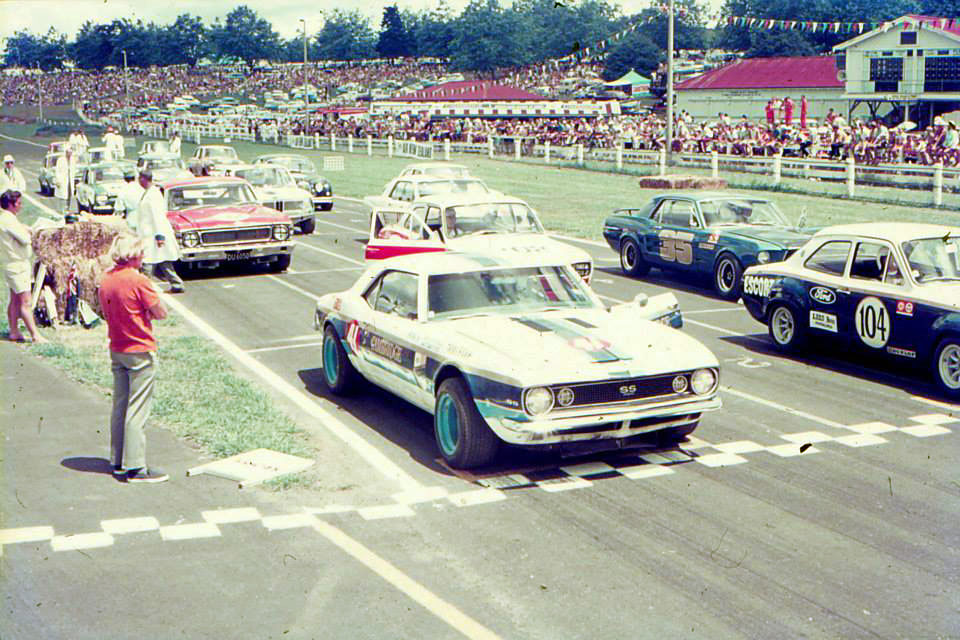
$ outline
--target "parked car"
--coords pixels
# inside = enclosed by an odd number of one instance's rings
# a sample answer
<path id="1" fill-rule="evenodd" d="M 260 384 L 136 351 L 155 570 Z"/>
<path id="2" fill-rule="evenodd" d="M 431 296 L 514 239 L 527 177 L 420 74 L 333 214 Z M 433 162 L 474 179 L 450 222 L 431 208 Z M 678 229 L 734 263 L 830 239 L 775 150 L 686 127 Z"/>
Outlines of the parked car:
<path id="1" fill-rule="evenodd" d="M 944 393 L 960 397 L 960 227 L 909 223 L 863 223 L 829 227 L 818 232 L 804 247 L 784 262 L 747 268 L 744 276 L 743 299 L 750 316 L 766 325 L 775 348 L 785 351 L 801 352 L 808 341 L 836 346 L 833 352 L 855 358 L 892 360 L 913 369 L 927 367 Z"/>
<path id="2" fill-rule="evenodd" d="M 247 163 L 236 165 L 223 165 L 221 168 L 223 175 L 239 177 L 250 183 L 259 202 L 264 205 L 286 213 L 294 224 L 305 234 L 313 233 L 316 222 L 310 193 L 299 187 L 285 167 L 269 164 L 252 165 Z"/>
<path id="3" fill-rule="evenodd" d="M 605 220 L 603 234 L 610 247 L 619 253 L 622 270 L 629 275 L 642 276 L 655 267 L 711 277 L 715 292 L 722 298 L 735 300 L 739 297 L 743 270 L 754 265 L 780 261 L 786 258 L 809 239 L 813 232 L 790 224 L 785 216 L 772 201 L 762 198 L 717 192 L 698 193 L 668 193 L 655 196 L 642 207 L 618 210 Z"/>
<path id="4" fill-rule="evenodd" d="M 333 195 L 332 186 L 328 179 L 320 175 L 312 161 L 308 157 L 292 154 L 270 154 L 260 156 L 255 160 L 255 164 L 275 164 L 285 167 L 301 189 L 308 191 L 311 195 L 314 209 L 329 211 L 333 208 Z"/>
<path id="5" fill-rule="evenodd" d="M 504 253 L 537 255 L 543 260 L 571 265 L 584 280 L 589 282 L 593 269 L 593 260 L 587 251 L 549 237 L 532 208 L 524 201 L 507 196 L 489 196 L 441 194 L 417 200 L 411 206 L 384 198 L 369 198 L 367 202 L 374 205 L 368 241 L 365 252 L 365 260 L 379 260 L 407 254 L 450 250 L 483 254 L 500 254 Z"/>
<path id="6" fill-rule="evenodd" d="M 166 155 L 171 153 L 169 141 L 165 140 L 145 140 L 142 144 L 138 154 L 138 157 L 149 155 Z"/>
<path id="7" fill-rule="evenodd" d="M 214 175 L 218 165 L 227 164 L 236 164 L 240 162 L 238 154 L 234 148 L 226 145 L 200 145 L 195 150 L 193 155 L 188 162 L 188 168 L 195 176 L 206 175 Z"/>
<path id="8" fill-rule="evenodd" d="M 407 165 L 399 175 L 400 177 L 409 176 L 421 175 L 437 177 L 460 178 L 470 177 L 469 169 L 463 165 L 445 162 L 421 162 Z"/>
<path id="9" fill-rule="evenodd" d="M 567 264 L 543 261 L 527 254 L 488 256 L 452 252 L 406 256 L 373 264 L 348 291 L 323 295 L 317 303 L 314 326 L 323 333 L 322 358 L 324 383 L 336 395 L 352 392 L 366 379 L 434 415 L 434 430 L 439 451 L 450 466 L 468 468 L 490 463 L 502 442 L 526 448 L 548 447 L 570 453 L 637 445 L 650 438 L 679 442 L 695 429 L 703 413 L 720 408 L 718 361 L 699 341 L 668 326 L 680 319 L 675 296 L 668 294 L 650 299 L 642 295 L 633 302 L 607 308 Z"/>
<path id="10" fill-rule="evenodd" d="M 124 183 L 124 171 L 127 165 L 123 163 L 112 162 L 92 165 L 88 165 L 80 171 L 76 191 L 77 210 L 98 213 L 112 214 L 115 208 L 116 198 Z"/>
<path id="11" fill-rule="evenodd" d="M 181 255 L 180 262 L 189 267 L 213 268 L 225 262 L 268 263 L 273 271 L 279 272 L 287 269 L 291 263 L 293 248 L 293 226 L 288 215 L 259 204 L 251 186 L 245 180 L 228 177 L 200 177 L 163 184 L 169 218 L 175 232 Z"/>
<path id="12" fill-rule="evenodd" d="M 402 176 L 395 178 L 388 183 L 382 192 L 382 196 L 399 202 L 409 202 L 429 196 L 446 193 L 457 194 L 492 194 L 499 193 L 489 188 L 482 180 L 470 177 L 464 178 L 454 178 L 423 175 L 415 175 L 413 176 Z"/>
<path id="13" fill-rule="evenodd" d="M 137 164 L 137 170 L 148 169 L 152 172 L 154 182 L 160 184 L 176 180 L 189 179 L 193 175 L 187 168 L 186 164 L 178 154 L 164 153 L 141 155 Z"/>
<path id="14" fill-rule="evenodd" d="M 56 164 L 59 157 L 63 156 L 65 152 L 60 151 L 56 152 L 50 152 L 46 154 L 39 172 L 38 177 L 40 194 L 50 196 L 54 195 L 56 183 Z"/>

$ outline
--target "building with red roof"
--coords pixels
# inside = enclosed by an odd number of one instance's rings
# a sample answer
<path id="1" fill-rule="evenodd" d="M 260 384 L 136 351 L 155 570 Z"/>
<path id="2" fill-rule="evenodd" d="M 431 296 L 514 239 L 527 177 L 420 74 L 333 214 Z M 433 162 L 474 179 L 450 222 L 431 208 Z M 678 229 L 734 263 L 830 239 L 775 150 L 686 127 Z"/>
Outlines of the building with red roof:
<path id="1" fill-rule="evenodd" d="M 675 88 L 678 109 L 684 109 L 696 118 L 716 118 L 720 111 L 734 118 L 746 115 L 753 120 L 765 117 L 765 108 L 770 99 L 782 100 L 789 96 L 795 104 L 794 120 L 799 119 L 799 106 L 801 97 L 806 97 L 808 104 L 808 119 L 822 119 L 831 107 L 837 111 L 846 111 L 846 103 L 842 96 L 844 84 L 838 79 L 834 56 L 798 56 L 792 57 L 755 58 L 740 59 L 679 83 Z"/>
<path id="2" fill-rule="evenodd" d="M 571 100 L 563 101 L 554 100 L 517 88 L 486 81 L 474 80 L 447 82 L 381 101 L 372 102 L 370 109 L 370 115 L 393 115 L 406 114 L 424 118 L 470 117 L 489 118 L 533 118 L 537 117 L 566 118 L 620 115 L 620 106 L 618 101 Z"/>

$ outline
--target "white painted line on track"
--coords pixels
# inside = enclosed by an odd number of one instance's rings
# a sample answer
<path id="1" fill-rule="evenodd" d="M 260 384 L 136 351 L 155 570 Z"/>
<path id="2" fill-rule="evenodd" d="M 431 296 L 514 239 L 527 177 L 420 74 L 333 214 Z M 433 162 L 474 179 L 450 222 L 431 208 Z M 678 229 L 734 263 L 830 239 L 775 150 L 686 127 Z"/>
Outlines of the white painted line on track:
<path id="1" fill-rule="evenodd" d="M 316 341 L 314 342 L 306 342 L 301 344 L 258 348 L 248 350 L 245 352 L 250 354 L 254 353 L 259 353 L 283 350 L 297 349 L 311 347 L 322 346 L 322 341 Z"/>
<path id="2" fill-rule="evenodd" d="M 456 607 L 433 593 L 372 551 L 337 528 L 325 522 L 317 521 L 313 528 L 332 543 L 360 562 L 413 600 L 417 602 L 435 616 L 466 637 L 479 640 L 491 640 L 499 637 L 496 634 L 465 614 Z"/>
<path id="3" fill-rule="evenodd" d="M 106 547 L 114 544 L 114 540 L 113 536 L 107 533 L 99 532 L 58 536 L 51 539 L 51 544 L 52 550 L 56 552 Z"/>
<path id="4" fill-rule="evenodd" d="M 0 134 L 0 138 L 19 142 L 42 148 L 47 148 L 48 145 L 38 143 L 28 140 L 17 138 L 10 136 Z"/>
<path id="5" fill-rule="evenodd" d="M 960 405 L 943 402 L 920 396 L 912 395 L 910 399 L 921 403 L 945 409 L 956 412 L 960 412 Z"/>
<path id="6" fill-rule="evenodd" d="M 363 204 L 365 201 L 362 199 L 344 196 L 339 195 L 335 195 L 334 198 Z"/>
<path id="7" fill-rule="evenodd" d="M 749 401 L 766 406 L 791 415 L 824 425 L 843 430 L 850 430 L 849 426 L 806 412 L 769 400 L 736 390 L 728 386 L 721 386 L 722 391 Z"/>
<path id="8" fill-rule="evenodd" d="M 688 323 L 697 326 L 709 329 L 716 332 L 721 333 L 729 337 L 735 337 L 754 338 L 754 334 L 747 334 L 736 332 L 709 324 L 694 320 L 690 320 L 686 317 L 687 313 L 682 311 L 684 324 Z"/>
<path id="9" fill-rule="evenodd" d="M 743 311 L 743 307 L 739 306 L 735 306 L 731 307 L 710 309 L 694 310 L 683 311 L 683 315 L 703 314 L 716 313 L 736 311 Z"/>
<path id="10" fill-rule="evenodd" d="M 369 233 L 369 229 L 364 229 L 359 227 L 355 227 L 343 225 L 325 220 L 316 219 L 318 224 L 323 224 L 339 228 L 346 230 L 367 234 Z"/>
<path id="11" fill-rule="evenodd" d="M 320 301 L 320 296 L 315 295 L 296 285 L 287 282 L 281 278 L 274 275 L 267 275 L 266 277 L 300 294 L 316 301 Z"/>
<path id="12" fill-rule="evenodd" d="M 288 269 L 286 273 L 289 275 L 312 275 L 329 273 L 334 272 L 352 272 L 363 271 L 365 267 L 345 267 L 341 268 L 322 269 L 300 271 L 298 270 Z"/>
<path id="13" fill-rule="evenodd" d="M 422 488 L 421 484 L 378 450 L 333 415 L 318 405 L 315 401 L 286 381 L 271 369 L 242 350 L 237 345 L 190 310 L 179 301 L 167 294 L 161 294 L 166 304 L 192 324 L 196 329 L 209 338 L 265 382 L 290 400 L 297 406 L 318 420 L 319 424 L 332 434 L 339 438 L 373 467 L 405 490 Z"/>
<path id="14" fill-rule="evenodd" d="M 557 239 L 569 242 L 580 243 L 598 247 L 609 248 L 608 243 L 572 237 L 560 234 L 551 233 L 550 236 Z"/>
<path id="15" fill-rule="evenodd" d="M 364 262 L 358 261 L 353 259 L 312 245 L 298 240 L 295 244 L 299 246 L 337 258 L 348 262 L 362 266 L 366 266 Z"/>

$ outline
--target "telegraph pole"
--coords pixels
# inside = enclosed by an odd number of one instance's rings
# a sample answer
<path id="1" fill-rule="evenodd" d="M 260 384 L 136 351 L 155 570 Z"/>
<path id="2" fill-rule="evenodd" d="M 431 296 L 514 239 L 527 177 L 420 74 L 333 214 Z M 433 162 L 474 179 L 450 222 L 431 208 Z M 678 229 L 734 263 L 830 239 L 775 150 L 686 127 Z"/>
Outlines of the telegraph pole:
<path id="1" fill-rule="evenodd" d="M 38 98 L 39 120 L 42 124 L 43 118 L 43 109 L 42 86 L 42 80 L 43 74 L 39 66 L 39 63 L 37 63 L 37 92 Z"/>
<path id="2" fill-rule="evenodd" d="M 666 116 L 667 120 L 666 125 L 666 136 L 665 140 L 666 148 L 666 162 L 667 166 L 672 166 L 672 153 L 673 131 L 674 122 L 673 117 L 673 81 L 674 77 L 673 70 L 674 36 L 674 7 L 675 0 L 669 0 L 668 9 L 667 56 L 667 68 L 666 93 L 667 107 Z"/>
<path id="3" fill-rule="evenodd" d="M 124 132 L 127 130 L 127 123 L 129 115 L 129 91 L 128 76 L 127 55 L 125 50 L 122 50 L 124 69 L 124 94 L 123 125 Z"/>
<path id="4" fill-rule="evenodd" d="M 307 34 L 306 21 L 302 17 L 300 20 L 303 28 L 303 92 L 305 107 L 305 126 L 304 135 L 309 137 L 310 116 L 309 99 L 309 95 L 307 87 L 307 73 L 308 53 Z"/>

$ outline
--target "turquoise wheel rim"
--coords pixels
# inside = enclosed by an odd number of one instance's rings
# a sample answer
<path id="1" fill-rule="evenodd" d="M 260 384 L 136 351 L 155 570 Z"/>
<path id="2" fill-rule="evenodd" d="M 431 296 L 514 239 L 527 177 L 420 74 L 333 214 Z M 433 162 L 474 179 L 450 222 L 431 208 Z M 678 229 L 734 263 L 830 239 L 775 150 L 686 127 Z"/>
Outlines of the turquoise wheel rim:
<path id="1" fill-rule="evenodd" d="M 325 378 L 328 384 L 333 385 L 337 383 L 339 372 L 337 353 L 337 346 L 335 340 L 328 335 L 324 338 L 323 349 L 323 368 Z"/>
<path id="2" fill-rule="evenodd" d="M 458 413 L 453 399 L 449 394 L 444 394 L 439 398 L 437 408 L 437 433 L 440 447 L 443 453 L 448 456 L 454 455 L 456 451 L 460 432 Z"/>

